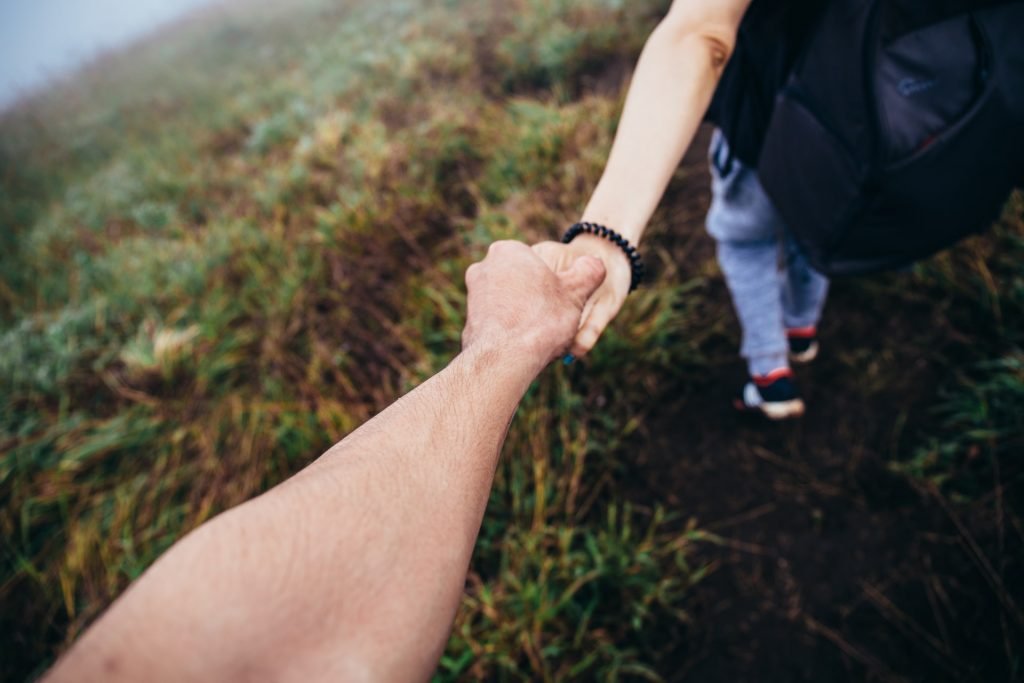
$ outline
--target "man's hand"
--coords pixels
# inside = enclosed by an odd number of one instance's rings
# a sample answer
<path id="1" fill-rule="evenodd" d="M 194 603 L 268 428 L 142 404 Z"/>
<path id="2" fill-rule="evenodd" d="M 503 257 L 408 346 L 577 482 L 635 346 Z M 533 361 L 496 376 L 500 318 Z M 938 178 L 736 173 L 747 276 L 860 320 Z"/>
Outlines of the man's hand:
<path id="1" fill-rule="evenodd" d="M 602 332 L 618 312 L 628 294 L 631 280 L 631 267 L 628 259 L 619 247 L 607 240 L 593 235 L 581 234 L 568 244 L 547 241 L 534 245 L 533 250 L 555 273 L 568 273 L 573 271 L 581 260 L 599 259 L 607 275 L 602 283 L 587 300 L 583 311 L 579 327 L 569 351 L 576 357 L 582 357 L 592 349 Z"/>
<path id="2" fill-rule="evenodd" d="M 470 266 L 466 273 L 468 296 L 467 322 L 463 334 L 463 350 L 469 350 L 479 344 L 513 349 L 536 361 L 539 369 L 568 349 L 579 328 L 584 306 L 605 279 L 605 268 L 601 259 L 587 256 L 576 258 L 553 271 L 528 245 L 512 241 L 500 241 L 492 244 L 485 259 Z"/>

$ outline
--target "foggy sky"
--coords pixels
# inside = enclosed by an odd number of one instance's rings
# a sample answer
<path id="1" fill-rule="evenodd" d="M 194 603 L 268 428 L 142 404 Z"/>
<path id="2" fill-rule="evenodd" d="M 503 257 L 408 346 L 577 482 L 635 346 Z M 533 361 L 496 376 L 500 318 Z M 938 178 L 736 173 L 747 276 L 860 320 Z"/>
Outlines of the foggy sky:
<path id="1" fill-rule="evenodd" d="M 52 78 L 66 74 L 101 50 L 117 47 L 212 0 L 0 0 L 0 107 L 7 105 L 21 94 L 39 87 Z"/>

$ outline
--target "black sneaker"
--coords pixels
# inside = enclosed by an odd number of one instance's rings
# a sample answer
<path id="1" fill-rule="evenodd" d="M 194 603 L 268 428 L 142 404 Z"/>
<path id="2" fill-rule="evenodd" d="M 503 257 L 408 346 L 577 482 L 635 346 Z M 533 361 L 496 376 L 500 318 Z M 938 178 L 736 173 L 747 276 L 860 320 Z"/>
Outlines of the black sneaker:
<path id="1" fill-rule="evenodd" d="M 816 337 L 816 330 L 814 326 L 799 328 L 794 328 L 786 330 L 789 348 L 789 358 L 791 362 L 798 364 L 806 364 L 811 362 L 817 357 L 819 350 L 819 344 Z"/>
<path id="2" fill-rule="evenodd" d="M 741 412 L 759 412 L 771 420 L 783 420 L 802 416 L 806 408 L 793 381 L 793 374 L 791 368 L 779 368 L 766 375 L 753 377 L 743 388 L 739 396 L 734 399 L 734 407 Z"/>

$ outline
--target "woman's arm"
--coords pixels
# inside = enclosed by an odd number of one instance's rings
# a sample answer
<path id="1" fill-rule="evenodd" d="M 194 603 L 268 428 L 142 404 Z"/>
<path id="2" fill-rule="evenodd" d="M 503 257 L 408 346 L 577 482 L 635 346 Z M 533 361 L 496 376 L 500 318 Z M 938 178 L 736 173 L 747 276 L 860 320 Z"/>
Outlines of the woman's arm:
<path id="1" fill-rule="evenodd" d="M 581 218 L 613 228 L 635 245 L 639 244 L 645 228 L 681 158 L 692 141 L 734 45 L 737 28 L 751 0 L 674 0 L 669 12 L 648 39 L 634 73 L 614 142 L 603 174 Z M 589 302 L 571 352 L 578 356 L 588 352 L 621 306 L 628 292 L 630 273 L 628 261 L 617 247 L 598 237 L 580 235 L 568 247 L 549 242 L 537 246 L 538 252 L 552 268 L 568 268 L 578 255 L 591 254 L 604 260 L 609 277 Z"/>

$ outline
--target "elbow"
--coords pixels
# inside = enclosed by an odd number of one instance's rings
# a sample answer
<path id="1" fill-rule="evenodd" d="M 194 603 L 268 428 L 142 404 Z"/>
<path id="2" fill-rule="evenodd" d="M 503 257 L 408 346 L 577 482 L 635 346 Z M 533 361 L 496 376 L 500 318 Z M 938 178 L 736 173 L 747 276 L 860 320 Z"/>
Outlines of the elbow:
<path id="1" fill-rule="evenodd" d="M 713 69 L 717 72 L 723 71 L 727 63 L 733 52 L 735 45 L 735 34 L 731 35 L 725 35 L 725 33 L 716 33 L 712 31 L 709 31 L 698 34 L 696 37 L 708 54 L 710 63 Z"/>
<path id="2" fill-rule="evenodd" d="M 650 40 L 671 44 L 675 49 L 696 50 L 706 59 L 711 69 L 719 74 L 723 71 L 734 50 L 736 41 L 736 25 L 727 21 L 720 22 L 712 20 L 697 20 L 686 17 L 673 17 L 671 14 L 660 23 L 652 34 Z"/>

